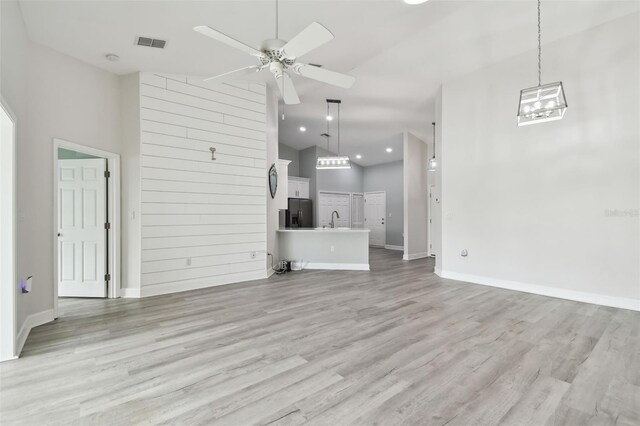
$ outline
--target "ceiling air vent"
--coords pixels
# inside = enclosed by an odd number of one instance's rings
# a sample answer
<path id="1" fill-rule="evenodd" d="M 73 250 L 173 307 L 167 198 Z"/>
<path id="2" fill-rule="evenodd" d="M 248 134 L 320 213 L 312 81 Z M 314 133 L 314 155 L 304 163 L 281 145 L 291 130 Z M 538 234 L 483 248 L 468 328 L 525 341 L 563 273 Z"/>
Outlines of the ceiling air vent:
<path id="1" fill-rule="evenodd" d="M 151 38 L 147 37 L 137 37 L 136 41 L 136 45 L 141 46 L 157 48 L 164 49 L 166 45 L 166 40 L 156 39 Z"/>

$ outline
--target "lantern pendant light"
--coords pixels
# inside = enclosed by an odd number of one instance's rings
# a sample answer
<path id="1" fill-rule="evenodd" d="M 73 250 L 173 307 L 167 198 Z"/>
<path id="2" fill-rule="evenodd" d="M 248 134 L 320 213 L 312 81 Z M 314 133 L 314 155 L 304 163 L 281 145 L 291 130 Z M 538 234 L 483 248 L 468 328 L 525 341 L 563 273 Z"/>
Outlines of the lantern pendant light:
<path id="1" fill-rule="evenodd" d="M 541 82 L 541 15 L 540 0 L 538 1 L 538 86 L 528 88 L 521 90 L 518 113 L 518 126 L 522 126 L 532 124 L 558 120 L 562 119 L 568 106 L 566 100 L 562 82 L 558 82 L 542 85 Z"/>
<path id="2" fill-rule="evenodd" d="M 340 108 L 341 100 L 327 99 L 327 132 L 323 135 L 327 141 L 327 151 L 329 151 L 330 127 L 330 113 L 329 104 L 337 104 L 337 134 L 338 156 L 331 156 L 317 157 L 316 169 L 351 169 L 351 164 L 349 156 L 340 156 Z"/>
<path id="3" fill-rule="evenodd" d="M 436 136 L 435 127 L 436 123 L 432 121 L 433 131 L 433 155 L 431 159 L 429 161 L 429 171 L 436 171 L 437 166 L 436 153 Z"/>

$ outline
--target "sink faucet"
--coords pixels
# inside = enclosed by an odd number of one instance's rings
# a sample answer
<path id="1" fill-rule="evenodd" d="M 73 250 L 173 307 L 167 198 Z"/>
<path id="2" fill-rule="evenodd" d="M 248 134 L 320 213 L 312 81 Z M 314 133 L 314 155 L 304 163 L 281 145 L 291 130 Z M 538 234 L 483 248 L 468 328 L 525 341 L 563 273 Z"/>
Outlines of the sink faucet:
<path id="1" fill-rule="evenodd" d="M 334 218 L 334 214 L 335 214 L 337 219 L 341 218 L 340 217 L 338 212 L 334 210 L 331 215 L 331 218 L 330 227 L 333 228 L 335 227 Z"/>

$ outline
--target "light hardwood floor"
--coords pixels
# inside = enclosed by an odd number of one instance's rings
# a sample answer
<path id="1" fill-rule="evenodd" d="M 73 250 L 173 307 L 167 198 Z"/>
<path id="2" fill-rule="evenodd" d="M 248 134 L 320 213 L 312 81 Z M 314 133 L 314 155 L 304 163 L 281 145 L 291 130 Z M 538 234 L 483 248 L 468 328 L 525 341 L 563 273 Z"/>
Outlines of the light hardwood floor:
<path id="1" fill-rule="evenodd" d="M 0 422 L 4 424 L 248 424 L 299 425 L 397 424 L 454 425 L 487 424 L 640 425 L 640 313 L 568 301 L 441 279 L 433 274 L 433 260 L 402 261 L 400 252 L 372 249 L 372 272 L 304 271 L 259 281 L 138 300 L 60 300 L 61 319 L 32 330 L 20 359 L 0 364 Z"/>

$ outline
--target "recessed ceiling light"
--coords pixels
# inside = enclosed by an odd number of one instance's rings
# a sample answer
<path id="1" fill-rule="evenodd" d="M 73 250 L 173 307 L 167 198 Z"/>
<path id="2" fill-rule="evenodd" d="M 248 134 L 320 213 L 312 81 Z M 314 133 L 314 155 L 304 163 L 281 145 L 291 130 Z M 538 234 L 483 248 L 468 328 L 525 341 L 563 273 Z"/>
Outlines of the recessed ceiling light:
<path id="1" fill-rule="evenodd" d="M 394 150 L 392 148 L 386 148 L 386 152 L 390 153 Z"/>
<path id="2" fill-rule="evenodd" d="M 111 54 L 106 54 L 105 56 L 108 61 L 115 62 L 119 60 L 119 56 L 115 54 L 113 54 L 109 53 Z"/>
<path id="3" fill-rule="evenodd" d="M 302 126 L 298 129 L 302 132 L 306 132 L 307 128 L 306 130 L 306 127 Z"/>
<path id="4" fill-rule="evenodd" d="M 360 159 L 363 157 L 359 154 L 357 154 L 356 157 L 356 159 Z"/>
<path id="5" fill-rule="evenodd" d="M 330 115 L 327 115 L 326 118 L 327 121 L 332 121 L 333 119 L 334 118 Z"/>
<path id="6" fill-rule="evenodd" d="M 416 5 L 424 3 L 429 0 L 405 0 L 403 1 L 407 4 L 413 5 Z"/>

